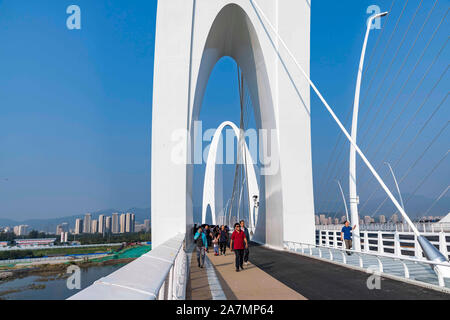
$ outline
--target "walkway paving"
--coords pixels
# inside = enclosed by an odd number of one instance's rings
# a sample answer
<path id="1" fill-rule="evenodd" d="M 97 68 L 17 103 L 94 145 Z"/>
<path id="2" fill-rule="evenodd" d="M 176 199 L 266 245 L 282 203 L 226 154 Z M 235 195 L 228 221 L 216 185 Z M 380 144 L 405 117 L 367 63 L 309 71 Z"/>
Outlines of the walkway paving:
<path id="1" fill-rule="evenodd" d="M 261 269 L 291 288 L 300 293 L 309 299 L 356 300 L 396 300 L 400 299 L 405 300 L 450 300 L 450 294 L 428 289 L 398 281 L 382 278 L 381 283 L 381 289 L 370 290 L 367 286 L 367 281 L 369 274 L 315 259 L 283 251 L 271 250 L 261 246 L 255 245 L 251 249 L 250 260 Z"/>
<path id="2" fill-rule="evenodd" d="M 450 300 L 450 295 L 445 293 L 389 279 L 381 278 L 381 289 L 370 290 L 367 286 L 367 281 L 369 274 L 311 258 L 283 251 L 272 250 L 265 247 L 253 244 L 250 249 L 250 264 L 242 271 L 236 272 L 234 266 L 234 253 L 228 252 L 226 256 L 215 256 L 211 252 L 207 255 L 210 263 L 202 269 L 198 267 L 195 252 L 192 256 L 190 274 L 187 290 L 187 299 L 198 300 L 226 299 L 231 300 L 304 300 L 308 299 L 327 300 L 397 300 L 401 299 L 414 300 Z"/>
<path id="3" fill-rule="evenodd" d="M 221 290 L 227 300 L 305 300 L 305 297 L 254 265 L 250 263 L 240 272 L 235 272 L 234 262 L 235 257 L 234 253 L 229 252 L 224 256 L 214 256 L 213 251 L 207 254 L 210 264 L 202 269 L 198 267 L 195 253 L 192 255 L 190 281 L 188 282 L 187 295 L 187 299 L 198 300 L 211 300 L 214 296 L 218 296 L 216 284 L 210 285 L 214 279 L 208 278 L 209 269 L 215 272 Z"/>

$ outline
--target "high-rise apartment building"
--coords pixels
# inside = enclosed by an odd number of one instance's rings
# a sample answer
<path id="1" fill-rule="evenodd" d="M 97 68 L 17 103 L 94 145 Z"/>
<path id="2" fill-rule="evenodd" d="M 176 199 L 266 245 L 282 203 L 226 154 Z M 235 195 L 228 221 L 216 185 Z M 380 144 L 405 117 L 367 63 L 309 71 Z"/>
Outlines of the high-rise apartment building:
<path id="1" fill-rule="evenodd" d="M 57 236 L 64 232 L 68 232 L 69 230 L 69 226 L 67 222 L 64 222 L 62 223 L 58 225 L 57 224 L 56 230 L 56 234 Z"/>
<path id="2" fill-rule="evenodd" d="M 15 226 L 13 230 L 14 234 L 18 236 L 23 236 L 28 234 L 28 225 L 18 225 L 20 226 Z"/>
<path id="3" fill-rule="evenodd" d="M 126 233 L 132 232 L 131 229 L 131 213 L 126 213 L 125 224 L 125 232 L 128 232 Z"/>
<path id="4" fill-rule="evenodd" d="M 398 223 L 399 221 L 398 215 L 397 214 L 393 214 L 391 218 L 392 222 L 394 223 Z"/>
<path id="5" fill-rule="evenodd" d="M 144 221 L 145 231 L 148 232 L 150 231 L 150 219 L 145 219 Z"/>
<path id="6" fill-rule="evenodd" d="M 83 225 L 83 220 L 81 219 L 76 219 L 75 226 L 74 234 L 75 233 L 76 234 L 81 234 L 83 231 L 84 230 Z"/>
<path id="7" fill-rule="evenodd" d="M 111 227 L 112 233 L 116 234 L 120 232 L 119 219 L 119 214 L 117 213 L 113 213 L 112 216 Z"/>
<path id="8" fill-rule="evenodd" d="M 98 223 L 98 232 L 102 234 L 106 233 L 105 232 L 105 217 L 102 213 L 100 216 L 99 214 Z"/>
<path id="9" fill-rule="evenodd" d="M 91 228 L 92 224 L 91 219 L 91 215 L 90 213 L 86 213 L 84 219 L 83 228 L 83 232 L 86 233 L 91 233 Z"/>
<path id="10" fill-rule="evenodd" d="M 104 233 L 109 233 L 111 232 L 112 218 L 110 217 L 106 217 L 105 220 L 105 229 Z"/>
<path id="11" fill-rule="evenodd" d="M 123 212 L 120 216 L 120 233 L 125 233 L 126 231 L 126 216 Z"/>
<path id="12" fill-rule="evenodd" d="M 91 233 L 94 234 L 98 232 L 98 220 L 94 219 L 93 221 L 92 219 L 91 226 Z"/>

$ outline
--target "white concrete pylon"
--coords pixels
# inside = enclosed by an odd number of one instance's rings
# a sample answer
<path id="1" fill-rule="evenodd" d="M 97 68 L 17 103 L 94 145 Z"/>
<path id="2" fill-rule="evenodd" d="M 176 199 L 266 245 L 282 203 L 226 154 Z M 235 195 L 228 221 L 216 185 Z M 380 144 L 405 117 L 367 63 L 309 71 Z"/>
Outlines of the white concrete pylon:
<path id="1" fill-rule="evenodd" d="M 210 145 L 206 166 L 203 193 L 202 218 L 202 224 L 206 223 L 207 208 L 210 206 L 212 218 L 212 224 L 216 226 L 216 219 L 223 214 L 222 194 L 217 197 L 217 192 L 222 193 L 222 187 L 221 175 L 216 175 L 216 167 L 218 148 L 222 132 L 227 125 L 232 128 L 235 135 L 239 140 L 240 134 L 240 129 L 233 123 L 229 121 L 225 121 L 216 130 Z M 253 159 L 250 153 L 246 142 L 243 142 L 243 146 L 246 160 L 246 170 L 248 177 L 248 203 L 253 205 L 253 197 L 255 196 L 260 197 L 258 184 L 257 182 Z M 257 222 L 258 216 L 257 210 L 254 212 L 254 220 L 252 212 L 249 213 L 250 219 L 248 222 L 251 230 L 255 230 Z M 240 145 L 238 142 L 238 149 Z"/>
<path id="2" fill-rule="evenodd" d="M 172 0 L 158 2 L 156 26 L 152 115 L 151 205 L 152 219 L 152 245 L 156 247 L 178 233 L 185 233 L 189 243 L 194 223 L 193 214 L 194 122 L 199 119 L 204 95 L 211 72 L 218 61 L 223 57 L 232 57 L 246 76 L 246 82 L 254 110 L 256 129 L 264 134 L 260 139 L 258 163 L 261 167 L 259 214 L 254 239 L 279 248 L 283 248 L 283 241 L 293 241 L 314 244 L 315 237 L 311 145 L 310 90 L 308 82 L 297 69 L 294 62 L 285 58 L 285 51 L 274 38 L 269 36 L 272 32 L 262 23 L 261 16 L 250 0 Z M 287 0 L 279 1 L 263 0 L 258 4 L 266 12 L 280 34 L 285 38 L 295 57 L 309 75 L 310 47 L 310 5 L 308 1 Z"/>

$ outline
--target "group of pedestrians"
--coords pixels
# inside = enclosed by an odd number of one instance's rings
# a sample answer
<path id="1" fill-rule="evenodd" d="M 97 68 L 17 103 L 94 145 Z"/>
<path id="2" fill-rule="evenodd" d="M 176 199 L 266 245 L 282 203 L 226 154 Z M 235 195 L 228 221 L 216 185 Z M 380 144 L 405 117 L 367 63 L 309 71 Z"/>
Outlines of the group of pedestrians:
<path id="1" fill-rule="evenodd" d="M 228 246 L 231 251 L 235 253 L 235 263 L 236 271 L 243 270 L 244 264 L 248 266 L 249 252 L 249 241 L 250 237 L 248 229 L 245 225 L 244 219 L 235 224 L 230 238 L 229 233 L 229 229 L 227 225 L 215 226 L 211 229 L 210 225 L 203 225 L 199 227 L 194 226 L 194 239 L 196 248 L 198 265 L 200 268 L 204 268 L 205 256 L 209 251 L 209 248 L 213 247 L 215 256 L 226 255 L 226 250 Z"/>

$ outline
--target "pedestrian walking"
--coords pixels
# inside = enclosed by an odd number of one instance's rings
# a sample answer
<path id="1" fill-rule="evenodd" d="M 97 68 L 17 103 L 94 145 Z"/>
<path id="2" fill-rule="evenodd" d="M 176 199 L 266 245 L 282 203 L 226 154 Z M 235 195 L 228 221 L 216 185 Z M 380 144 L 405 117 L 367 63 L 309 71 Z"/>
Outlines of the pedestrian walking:
<path id="1" fill-rule="evenodd" d="M 229 237 L 228 233 L 225 226 L 223 225 L 222 225 L 219 231 L 219 242 L 220 252 L 222 255 L 226 255 L 226 248 L 228 243 Z"/>
<path id="2" fill-rule="evenodd" d="M 205 233 L 203 232 L 202 227 L 199 227 L 197 233 L 194 235 L 194 239 L 196 244 L 196 248 L 198 265 L 201 268 L 203 268 L 205 260 L 205 252 L 208 246 L 208 245 Z"/>
<path id="3" fill-rule="evenodd" d="M 244 269 L 243 268 L 244 249 L 248 247 L 247 239 L 244 232 L 240 230 L 240 226 L 238 222 L 234 226 L 234 230 L 231 237 L 230 245 L 230 249 L 235 252 L 235 260 L 236 272 L 239 272 L 239 267 L 242 271 Z"/>
<path id="4" fill-rule="evenodd" d="M 349 222 L 347 221 L 346 221 L 341 231 L 341 241 L 344 241 L 345 243 L 346 249 L 350 250 L 352 247 L 352 229 L 353 231 L 356 227 L 356 224 L 353 228 L 349 226 Z M 350 251 L 346 251 L 347 255 L 351 255 L 351 253 Z"/>
<path id="5" fill-rule="evenodd" d="M 212 235 L 209 225 L 206 224 L 204 228 L 204 231 L 208 245 L 206 249 L 206 252 L 210 252 L 208 250 L 209 247 L 211 247 L 212 241 Z"/>
<path id="6" fill-rule="evenodd" d="M 249 232 L 247 227 L 245 227 L 245 222 L 246 221 L 242 220 L 240 222 L 240 230 L 244 232 L 248 242 L 249 242 L 250 238 Z M 243 260 L 246 266 L 248 265 L 249 253 L 249 246 L 248 244 L 244 250 L 244 255 Z"/>

